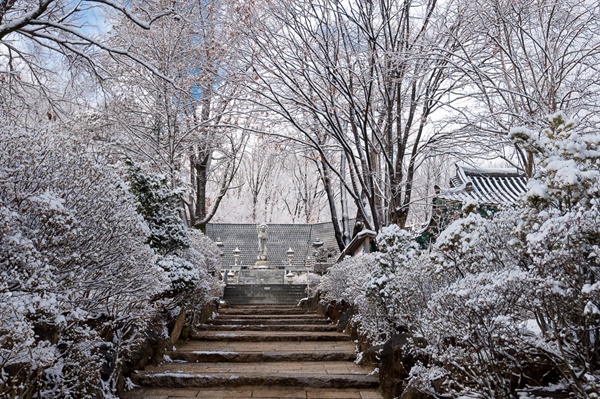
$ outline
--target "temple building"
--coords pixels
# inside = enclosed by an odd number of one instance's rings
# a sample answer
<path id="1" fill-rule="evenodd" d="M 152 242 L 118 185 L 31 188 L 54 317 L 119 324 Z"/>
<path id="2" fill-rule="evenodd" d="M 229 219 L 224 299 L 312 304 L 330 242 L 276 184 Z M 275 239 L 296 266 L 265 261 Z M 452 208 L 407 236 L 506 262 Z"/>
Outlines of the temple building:
<path id="1" fill-rule="evenodd" d="M 309 271 L 319 271 L 326 268 L 338 258 L 340 252 L 336 242 L 332 223 L 303 224 L 232 224 L 208 223 L 206 231 L 206 235 L 218 245 L 221 250 L 221 264 L 223 269 L 228 271 L 230 279 L 240 284 L 261 284 L 270 283 L 274 284 L 286 281 L 285 276 L 291 277 L 300 275 Z"/>
<path id="2" fill-rule="evenodd" d="M 491 216 L 503 206 L 515 205 L 519 199 L 527 190 L 527 177 L 521 172 L 516 169 L 508 168 L 477 168 L 461 165 L 456 165 L 456 175 L 450 179 L 450 187 L 444 190 L 435 187 L 436 194 L 433 200 L 432 216 L 427 226 L 419 236 L 418 240 L 423 246 L 427 246 L 451 223 L 460 217 L 464 206 L 472 204 L 482 216 Z"/>

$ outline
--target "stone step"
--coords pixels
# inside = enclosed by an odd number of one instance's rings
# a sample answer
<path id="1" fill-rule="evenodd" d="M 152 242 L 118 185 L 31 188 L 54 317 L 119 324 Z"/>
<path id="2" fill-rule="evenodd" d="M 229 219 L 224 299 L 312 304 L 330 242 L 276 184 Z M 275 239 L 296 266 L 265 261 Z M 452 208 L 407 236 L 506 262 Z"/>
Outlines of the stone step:
<path id="1" fill-rule="evenodd" d="M 269 284 L 243 284 L 241 285 L 227 285 L 224 290 L 223 300 L 232 306 L 247 305 L 297 305 L 301 299 L 306 298 L 305 285 Z"/>
<path id="2" fill-rule="evenodd" d="M 264 319 L 276 319 L 310 319 L 325 320 L 322 316 L 312 313 L 308 313 L 306 314 L 289 314 L 271 315 L 273 316 L 266 315 L 254 314 L 242 315 L 224 314 L 220 314 L 214 319 L 220 319 L 224 320 L 229 319 L 245 319 L 249 320 Z"/>
<path id="3" fill-rule="evenodd" d="M 305 298 L 306 294 L 298 294 L 293 296 L 287 295 L 283 296 L 263 295 L 257 295 L 249 299 L 247 296 L 228 296 L 225 300 L 231 305 L 259 304 L 266 303 L 272 303 L 283 304 L 291 306 L 295 306 L 299 304 L 301 300 Z"/>
<path id="4" fill-rule="evenodd" d="M 218 309 L 221 315 L 270 315 L 268 316 L 277 315 L 307 314 L 315 315 L 314 313 L 307 309 L 285 306 L 279 307 L 245 307 L 223 308 Z"/>
<path id="5" fill-rule="evenodd" d="M 371 375 L 372 370 L 367 367 L 357 365 L 351 362 L 334 362 L 285 362 L 251 363 L 164 363 L 158 366 L 150 367 L 136 375 L 134 383 L 138 383 L 145 387 L 204 387 L 256 385 L 273 386 L 273 385 L 324 388 L 376 388 L 380 385 L 377 375 Z"/>
<path id="6" fill-rule="evenodd" d="M 295 306 L 283 305 L 279 305 L 273 304 L 275 305 L 241 305 L 229 307 L 225 306 L 220 308 L 225 310 L 230 309 L 283 309 L 305 309 L 303 308 L 299 308 Z"/>
<path id="7" fill-rule="evenodd" d="M 247 385 L 255 385 L 272 386 L 276 385 L 287 386 L 328 388 L 377 388 L 379 385 L 378 378 L 364 375 L 338 375 L 304 374 L 300 375 L 295 373 L 287 374 L 282 373 L 270 375 L 262 373 L 249 373 L 241 375 L 228 373 L 213 374 L 201 373 L 165 373 L 145 374 L 140 375 L 138 382 L 141 386 L 182 388 L 187 387 L 233 387 Z"/>
<path id="8" fill-rule="evenodd" d="M 244 353 L 255 353 L 276 352 L 283 351 L 301 353 L 334 351 L 349 352 L 356 352 L 356 345 L 349 340 L 343 341 L 288 341 L 284 343 L 280 341 L 255 342 L 233 341 L 226 342 L 190 340 L 191 341 L 179 342 L 176 345 L 176 352 L 198 352 L 203 353 L 207 352 L 216 353 L 227 353 L 231 352 Z"/>
<path id="9" fill-rule="evenodd" d="M 355 364 L 356 346 L 346 334 L 335 332 L 335 325 L 311 312 L 280 306 L 248 306 L 223 309 L 218 317 L 198 326 L 200 330 L 193 333 L 191 340 L 178 342 L 175 350 L 166 353 L 164 358 L 168 361 L 156 366 L 147 366 L 145 370 L 131 376 L 132 382 L 141 386 L 126 394 L 125 399 L 167 399 L 191 397 L 211 399 L 289 398 L 320 399 L 381 399 L 378 376 L 372 372 L 372 368 Z"/>
<path id="10" fill-rule="evenodd" d="M 204 331 L 200 332 L 196 332 L 192 334 L 192 339 L 196 340 L 213 341 L 220 341 L 224 342 L 231 341 L 259 342 L 274 341 L 348 341 L 348 336 L 342 333 L 332 332 L 305 332 L 300 334 L 296 332 L 280 331 L 267 331 L 263 332 L 259 331 L 222 332 L 216 331 Z"/>
<path id="11" fill-rule="evenodd" d="M 210 320 L 206 323 L 213 325 L 284 325 L 331 325 L 330 321 L 322 318 L 317 318 L 311 319 L 307 318 L 299 319 L 286 319 L 288 318 L 281 319 L 259 318 L 249 319 L 247 318 L 243 319 L 235 318 L 229 319 L 225 318 L 225 319 L 218 318 L 216 319 Z"/>
<path id="12" fill-rule="evenodd" d="M 172 351 L 164 353 L 173 361 L 180 361 L 201 363 L 220 362 L 286 362 L 331 361 L 356 361 L 356 354 L 355 350 L 324 350 L 320 351 L 314 350 L 309 352 L 299 351 L 289 351 L 283 350 L 252 352 L 202 351 Z"/>
<path id="13" fill-rule="evenodd" d="M 312 325 L 296 324 L 292 325 L 288 324 L 270 324 L 266 325 L 262 324 L 254 324 L 250 325 L 238 324 L 226 324 L 222 325 L 202 324 L 196 327 L 197 330 L 208 331 L 286 331 L 309 332 L 337 332 L 337 328 L 335 325 L 313 324 Z"/>
<path id="14" fill-rule="evenodd" d="M 128 399 L 160 399 L 183 398 L 218 399 L 248 399 L 252 398 L 265 399 L 275 399 L 279 398 L 296 399 L 330 399 L 334 398 L 341 399 L 383 399 L 381 393 L 376 389 L 342 388 L 321 388 L 299 387 L 275 386 L 242 386 L 240 387 L 191 388 L 145 388 L 128 393 L 125 398 Z"/>

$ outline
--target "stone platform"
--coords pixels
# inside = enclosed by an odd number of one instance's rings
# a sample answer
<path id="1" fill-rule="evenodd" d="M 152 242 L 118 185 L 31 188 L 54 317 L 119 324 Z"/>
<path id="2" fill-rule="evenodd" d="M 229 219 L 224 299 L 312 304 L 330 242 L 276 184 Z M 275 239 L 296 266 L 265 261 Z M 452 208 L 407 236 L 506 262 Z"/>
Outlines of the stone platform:
<path id="1" fill-rule="evenodd" d="M 271 263 L 267 260 L 259 260 L 255 262 L 255 264 L 250 268 L 253 269 L 271 269 L 272 267 Z"/>
<path id="2" fill-rule="evenodd" d="M 224 291 L 224 301 L 232 305 L 297 305 L 300 300 L 306 297 L 306 285 L 300 285 L 276 283 L 277 284 L 249 284 L 227 285 Z M 254 272 L 261 272 L 257 270 Z"/>
<path id="3" fill-rule="evenodd" d="M 285 270 L 269 269 L 246 269 L 244 270 L 240 270 L 237 281 L 238 284 L 285 284 Z"/>

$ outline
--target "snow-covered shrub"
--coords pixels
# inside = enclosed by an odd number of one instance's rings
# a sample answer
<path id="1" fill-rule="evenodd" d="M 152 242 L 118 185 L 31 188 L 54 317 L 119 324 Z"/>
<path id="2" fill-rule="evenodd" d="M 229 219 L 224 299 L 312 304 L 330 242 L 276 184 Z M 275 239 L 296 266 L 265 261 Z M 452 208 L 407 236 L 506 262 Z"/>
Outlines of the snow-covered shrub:
<path id="1" fill-rule="evenodd" d="M 157 265 L 163 269 L 171 282 L 171 295 L 175 296 L 179 294 L 193 289 L 197 285 L 199 284 L 201 276 L 198 268 L 196 268 L 193 264 L 178 256 L 170 255 L 163 256 L 158 256 Z"/>
<path id="2" fill-rule="evenodd" d="M 175 297 L 173 301 L 175 305 L 182 306 L 186 309 L 190 325 L 194 325 L 197 323 L 203 307 L 208 303 L 217 299 L 222 296 L 224 285 L 220 280 L 217 273 L 220 260 L 219 249 L 214 242 L 207 237 L 200 231 L 196 229 L 188 229 L 187 233 L 190 245 L 186 248 L 178 249 L 175 253 L 180 259 L 193 266 L 193 271 L 195 278 L 195 284 L 182 291 Z"/>
<path id="3" fill-rule="evenodd" d="M 173 307 L 184 305 L 188 311 L 201 307 L 213 297 L 218 297 L 222 288 L 219 284 L 216 274 L 219 257 L 218 247 L 198 230 L 186 228 L 179 215 L 179 191 L 169 189 L 165 177 L 145 172 L 131 161 L 128 161 L 128 181 L 132 194 L 136 197 L 138 213 L 143 216 L 149 227 L 148 244 L 160 254 L 157 259 L 157 265 L 162 268 L 171 282 L 171 287 L 168 293 Z"/>
<path id="4" fill-rule="evenodd" d="M 318 289 L 322 294 L 322 300 L 329 302 L 335 301 L 339 303 L 343 301 L 352 305 L 354 309 L 353 324 L 358 328 L 360 333 L 368 339 L 374 342 L 380 342 L 385 339 L 389 330 L 388 319 L 386 310 L 381 308 L 379 300 L 374 300 L 372 293 L 372 286 L 373 276 L 380 270 L 380 266 L 373 254 L 366 254 L 361 256 L 347 258 L 341 262 L 332 266 L 321 279 Z"/>
<path id="5" fill-rule="evenodd" d="M 203 297 L 207 300 L 215 299 L 221 296 L 224 287 L 217 273 L 219 268 L 220 258 L 220 250 L 216 244 L 198 229 L 189 229 L 187 232 L 190 243 L 189 247 L 176 251 L 179 256 L 195 265 L 201 272 L 200 280 L 202 283 L 196 289 L 201 289 L 203 293 Z"/>
<path id="6" fill-rule="evenodd" d="M 516 229 L 514 245 L 523 258 L 523 267 L 538 282 L 531 299 L 535 305 L 532 309 L 544 340 L 531 342 L 553 359 L 563 376 L 582 397 L 588 397 L 591 392 L 597 395 L 600 388 L 600 337 L 598 333 L 600 326 L 600 289 L 599 285 L 600 259 L 600 132 L 580 132 L 563 114 L 557 113 L 549 118 L 550 126 L 539 134 L 521 129 L 512 132 L 513 138 L 526 149 L 532 151 L 539 160 L 539 167 L 534 177 L 529 183 L 529 190 L 520 209 L 521 222 Z"/>
<path id="7" fill-rule="evenodd" d="M 377 309 L 377 315 L 385 315 L 379 322 L 387 326 L 377 333 L 381 340 L 389 338 L 389 333 L 397 332 L 398 328 L 403 328 L 394 317 L 395 311 L 393 300 L 396 296 L 396 289 L 391 289 L 390 285 L 404 274 L 419 252 L 419 247 L 412 234 L 405 230 L 400 229 L 396 224 L 382 228 L 376 239 L 379 252 L 374 253 L 377 266 L 373 270 L 370 281 L 367 287 L 367 296 L 373 307 Z"/>
<path id="8" fill-rule="evenodd" d="M 59 398 L 82 398 L 109 395 L 115 384 L 121 362 L 143 337 L 144 326 L 156 314 L 151 302 L 167 288 L 163 271 L 156 267 L 154 253 L 145 242 L 148 230 L 120 179 L 119 175 L 101 160 L 84 153 L 78 144 L 65 135 L 55 132 L 24 132 L 0 129 L 0 396 Z M 108 362 L 113 366 L 107 375 L 100 366 Z"/>
<path id="9" fill-rule="evenodd" d="M 324 301 L 332 301 L 353 303 L 357 295 L 364 295 L 366 284 L 370 281 L 372 270 L 375 266 L 375 260 L 373 256 L 369 254 L 365 254 L 364 256 L 347 258 L 329 268 L 327 272 L 322 278 L 319 285 L 319 289 L 323 294 Z"/>
<path id="10" fill-rule="evenodd" d="M 598 165 L 600 136 L 596 133 L 579 133 L 560 113 L 550 117 L 550 127 L 540 133 L 517 128 L 511 134 L 521 147 L 534 153 L 538 162 L 537 172 L 528 185 L 529 191 L 518 207 L 502 211 L 490 221 L 471 216 L 457 222 L 442 234 L 432 253 L 431 259 L 438 269 L 454 272 L 457 278 L 453 283 L 439 289 L 428 303 L 428 314 L 424 326 L 432 358 L 451 372 L 458 393 L 475 392 L 483 398 L 513 397 L 515 385 L 540 383 L 533 380 L 531 364 L 547 363 L 562 375 L 563 382 L 580 397 L 592 397 L 598 394 L 600 343 L 597 332 L 600 326 L 600 293 L 598 286 L 600 232 L 600 171 Z"/>
<path id="11" fill-rule="evenodd" d="M 510 135 L 522 149 L 533 153 L 537 161 L 537 171 L 528 184 L 529 191 L 518 205 L 501 210 L 491 220 L 472 213 L 456 221 L 441 233 L 429 253 L 420 254 L 409 244 L 410 238 L 395 227 L 386 229 L 378 243 L 382 251 L 367 258 L 351 259 L 333 267 L 335 274 L 326 276 L 321 284 L 326 298 L 347 300 L 358 308 L 363 330 L 373 343 L 400 327 L 425 338 L 428 364 L 420 364 L 411 372 L 412 384 L 423 391 L 433 391 L 433 380 L 443 378 L 443 384 L 436 383 L 437 392 L 451 397 L 510 398 L 515 396 L 515 389 L 531 385 L 552 383 L 561 375 L 563 384 L 578 397 L 598 397 L 600 372 L 600 258 L 600 133 L 580 131 L 560 113 L 549 117 L 549 128 L 539 133 L 517 128 Z M 361 279 L 344 275 L 349 265 L 361 265 L 364 261 L 371 265 L 367 268 L 359 268 Z"/>
<path id="12" fill-rule="evenodd" d="M 521 372 L 524 379 L 528 378 L 527 373 L 520 369 L 524 362 L 524 343 L 532 332 L 528 330 L 526 322 L 531 316 L 527 309 L 522 307 L 533 284 L 528 275 L 516 267 L 502 271 L 492 272 L 471 273 L 435 293 L 429 303 L 425 326 L 425 336 L 429 342 L 428 351 L 437 364 L 441 364 L 452 373 L 455 388 L 460 388 L 460 393 L 477 392 L 481 397 L 494 398 L 511 398 L 511 383 L 514 373 Z"/>

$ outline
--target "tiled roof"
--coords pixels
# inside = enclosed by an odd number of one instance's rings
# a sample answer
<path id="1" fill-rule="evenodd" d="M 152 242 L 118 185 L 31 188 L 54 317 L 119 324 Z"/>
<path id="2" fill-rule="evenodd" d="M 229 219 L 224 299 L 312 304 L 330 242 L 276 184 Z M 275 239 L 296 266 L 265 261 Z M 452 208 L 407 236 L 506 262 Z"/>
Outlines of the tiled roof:
<path id="1" fill-rule="evenodd" d="M 512 204 L 517 202 L 520 197 L 527 191 L 527 178 L 515 169 L 506 169 L 476 168 L 457 165 L 457 174 L 450 181 L 451 188 L 441 191 L 436 197 L 448 200 L 464 202 L 475 202 L 481 204 Z"/>
<path id="2" fill-rule="evenodd" d="M 332 223 L 320 223 L 318 224 L 268 224 L 267 258 L 273 268 L 284 267 L 288 264 L 287 252 L 290 247 L 294 252 L 292 266 L 301 268 L 306 266 L 306 260 L 309 255 L 313 257 L 314 249 L 312 245 L 318 238 L 324 243 L 323 247 L 337 249 Z M 216 242 L 219 238 L 223 245 L 223 267 L 234 265 L 233 251 L 238 247 L 240 251 L 240 264 L 244 266 L 250 266 L 255 263 L 258 249 L 257 233 L 255 224 L 231 224 L 209 223 L 206 228 L 206 235 Z"/>

